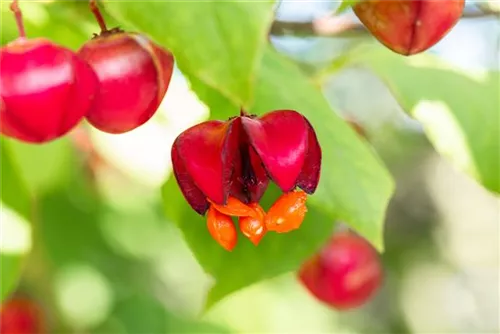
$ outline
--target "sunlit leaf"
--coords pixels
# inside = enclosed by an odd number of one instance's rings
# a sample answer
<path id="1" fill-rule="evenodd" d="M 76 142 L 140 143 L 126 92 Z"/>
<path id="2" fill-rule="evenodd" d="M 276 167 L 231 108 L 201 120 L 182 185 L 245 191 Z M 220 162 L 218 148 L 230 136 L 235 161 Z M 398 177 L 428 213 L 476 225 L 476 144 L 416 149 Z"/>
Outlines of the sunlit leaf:
<path id="1" fill-rule="evenodd" d="M 227 252 L 211 238 L 206 226 L 206 219 L 195 213 L 185 201 L 179 191 L 175 178 L 171 177 L 163 188 L 163 195 L 165 210 L 168 218 L 174 222 L 181 230 L 187 242 L 204 270 L 216 279 L 216 283 L 207 297 L 206 306 L 208 308 L 227 295 L 258 281 L 276 276 L 283 273 L 297 269 L 305 258 L 309 256 L 327 240 L 333 228 L 335 218 L 327 216 L 313 206 L 309 206 L 309 211 L 303 224 L 299 230 L 286 234 L 268 233 L 256 248 L 250 241 L 240 234 L 238 244 L 233 252 Z M 274 187 L 268 191 L 261 202 L 265 209 L 269 208 L 272 203 L 279 195 L 278 190 Z"/>
<path id="2" fill-rule="evenodd" d="M 114 316 L 127 328 L 130 333 L 217 333 L 228 333 L 231 332 L 222 327 L 206 322 L 185 319 L 175 315 L 166 310 L 160 302 L 151 296 L 144 294 L 134 294 L 119 302 L 116 308 Z"/>
<path id="3" fill-rule="evenodd" d="M 250 2 L 246 1 L 192 1 L 129 2 L 106 1 L 106 8 L 118 19 L 147 34 L 157 42 L 172 51 L 180 68 L 221 92 L 236 104 L 245 105 L 251 103 L 255 82 L 253 73 L 258 69 L 266 41 L 267 32 L 272 20 L 273 1 Z"/>
<path id="4" fill-rule="evenodd" d="M 451 161 L 460 169 L 466 172 L 491 191 L 500 192 L 500 76 L 499 72 L 490 72 L 475 74 L 461 71 L 430 55 L 421 55 L 410 57 L 402 57 L 380 47 L 366 46 L 355 50 L 332 65 L 332 69 L 336 69 L 340 66 L 360 66 L 370 69 L 385 82 L 403 109 L 422 124 L 429 138 L 437 151 Z"/>
<path id="5" fill-rule="evenodd" d="M 20 174 L 18 166 L 12 158 L 10 148 L 5 140 L 1 138 L 0 143 L 0 167 L 1 171 L 0 182 L 0 196 L 1 200 L 0 217 L 0 264 L 1 268 L 0 273 L 0 300 L 3 300 L 16 286 L 21 273 L 22 261 L 31 249 L 31 228 L 30 224 L 33 214 L 33 205 L 32 198 L 25 183 Z"/>
<path id="6" fill-rule="evenodd" d="M 224 250 L 212 239 L 207 230 L 205 218 L 196 214 L 184 200 L 174 178 L 170 179 L 163 188 L 164 205 L 168 218 L 178 225 L 202 267 L 217 280 L 208 296 L 207 307 L 212 305 L 230 293 L 261 280 L 270 278 L 297 269 L 305 258 L 309 256 L 325 242 L 333 230 L 335 221 L 342 220 L 351 226 L 379 248 L 383 248 L 382 231 L 385 209 L 393 188 L 392 180 L 385 169 L 372 152 L 343 120 L 333 112 L 322 95 L 294 65 L 269 49 L 265 54 L 258 77 L 255 106 L 247 111 L 258 114 L 277 109 L 295 109 L 306 115 L 315 128 L 323 150 L 322 176 L 317 192 L 308 201 L 309 211 L 301 228 L 291 233 L 279 235 L 270 232 L 256 248 L 241 235 L 238 244 L 233 252 L 229 253 Z M 230 107 L 229 102 L 216 92 L 205 89 L 196 81 L 193 88 L 211 109 L 211 118 L 222 119 L 240 113 L 237 106 Z M 280 193 L 275 186 L 265 194 L 262 202 L 267 210 Z"/>

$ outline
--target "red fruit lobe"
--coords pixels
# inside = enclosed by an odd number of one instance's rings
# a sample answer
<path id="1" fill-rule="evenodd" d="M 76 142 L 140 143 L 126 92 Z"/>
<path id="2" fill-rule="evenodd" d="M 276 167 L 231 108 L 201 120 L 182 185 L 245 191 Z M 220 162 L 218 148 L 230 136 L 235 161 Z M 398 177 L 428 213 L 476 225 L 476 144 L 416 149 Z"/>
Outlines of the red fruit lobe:
<path id="1" fill-rule="evenodd" d="M 94 106 L 87 116 L 88 121 L 94 126 L 102 131 L 116 134 L 128 132 L 138 127 L 146 122 L 154 115 L 167 91 L 172 76 L 174 60 L 172 54 L 158 46 L 141 34 L 120 32 L 106 32 L 84 44 L 77 53 L 91 65 L 99 79 L 100 89 Z"/>
<path id="2" fill-rule="evenodd" d="M 208 121 L 194 126 L 185 131 L 177 137 L 173 144 L 172 151 L 172 161 L 176 178 L 188 202 L 199 214 L 204 214 L 208 207 L 207 196 L 214 203 L 221 205 L 227 204 L 231 182 L 233 162 L 237 153 L 239 130 L 237 118 L 236 122 Z M 196 188 L 200 191 L 191 191 Z M 201 192 L 205 196 L 200 196 Z"/>
<path id="3" fill-rule="evenodd" d="M 319 182 L 321 166 L 322 154 L 318 139 L 310 123 L 306 119 L 308 128 L 308 147 L 306 155 L 304 164 L 300 174 L 297 180 L 297 186 L 302 189 L 308 194 L 312 194 L 315 192 Z"/>
<path id="4" fill-rule="evenodd" d="M 296 182 L 302 170 L 306 156 L 308 145 L 308 129 L 307 122 L 302 115 L 294 111 L 288 110 L 278 110 L 266 114 L 259 118 L 241 117 L 243 127 L 248 136 L 250 144 L 255 150 L 273 181 L 285 192 L 291 191 L 296 186 Z"/>
<path id="5" fill-rule="evenodd" d="M 366 0 L 357 4 L 353 8 L 354 12 L 370 32 L 383 44 L 395 52 L 404 55 L 413 55 L 424 51 L 436 44 L 451 30 L 461 17 L 465 1 L 461 0 Z"/>
<path id="6" fill-rule="evenodd" d="M 0 110 L 0 130 L 2 134 L 24 141 L 32 143 L 44 143 L 60 137 L 67 133 L 81 121 L 93 103 L 97 88 L 97 79 L 91 68 L 72 51 L 42 38 L 36 39 L 19 39 L 6 45 L 0 49 L 0 94 L 3 106 Z"/>
<path id="7" fill-rule="evenodd" d="M 377 252 L 365 239 L 348 232 L 342 232 L 335 235 L 321 251 L 303 264 L 299 272 L 299 279 L 310 292 L 319 300 L 339 310 L 346 310 L 358 307 L 364 304 L 373 296 L 380 286 L 382 281 L 382 268 Z"/>

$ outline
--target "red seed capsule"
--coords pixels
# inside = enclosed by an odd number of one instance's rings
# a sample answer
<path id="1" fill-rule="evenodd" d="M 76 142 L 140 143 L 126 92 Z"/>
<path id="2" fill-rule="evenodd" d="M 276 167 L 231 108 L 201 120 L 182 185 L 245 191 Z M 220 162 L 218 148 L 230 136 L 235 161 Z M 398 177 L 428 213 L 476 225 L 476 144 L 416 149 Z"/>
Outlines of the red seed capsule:
<path id="1" fill-rule="evenodd" d="M 173 55 L 151 41 L 143 35 L 136 33 L 128 33 L 116 30 L 106 31 L 83 45 L 78 54 L 89 63 L 97 75 L 100 87 L 96 102 L 93 107 L 87 115 L 88 121 L 95 127 L 102 131 L 116 134 L 128 132 L 138 127 L 146 122 L 154 115 L 166 93 L 172 76 L 174 60 Z"/>
<path id="2" fill-rule="evenodd" d="M 382 269 L 377 252 L 366 240 L 352 233 L 343 232 L 335 235 L 330 241 L 320 252 L 304 263 L 299 272 L 299 279 L 309 291 L 319 300 L 339 310 L 351 309 L 362 305 L 371 299 L 382 283 Z"/>
<path id="3" fill-rule="evenodd" d="M 3 135 L 27 142 L 34 143 L 44 143 L 59 138 L 71 130 L 81 121 L 92 105 L 97 90 L 97 79 L 91 68 L 83 60 L 70 50 L 55 44 L 44 38 L 30 39 L 20 38 L 0 48 L 0 131 Z"/>
<path id="4" fill-rule="evenodd" d="M 432 0 L 366 0 L 355 5 L 353 9 L 357 16 L 371 33 L 383 44 L 395 52 L 405 55 L 410 55 L 422 52 L 436 44 L 451 30 L 461 17 L 465 0 L 442 0 L 438 1 Z"/>

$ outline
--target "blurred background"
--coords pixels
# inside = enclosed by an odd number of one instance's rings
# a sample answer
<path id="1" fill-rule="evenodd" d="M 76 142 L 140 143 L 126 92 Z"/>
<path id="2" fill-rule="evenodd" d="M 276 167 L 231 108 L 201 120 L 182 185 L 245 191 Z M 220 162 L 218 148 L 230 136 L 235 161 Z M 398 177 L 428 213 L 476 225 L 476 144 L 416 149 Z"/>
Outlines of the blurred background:
<path id="1" fill-rule="evenodd" d="M 30 233 L 25 219 L 6 207 L 1 210 L 1 245 L 6 255 L 28 253 L 15 294 L 32 298 L 41 306 L 51 333 L 292 333 L 499 333 L 499 241 L 500 201 L 436 153 L 417 122 L 407 117 L 382 81 L 367 70 L 348 67 L 331 76 L 323 87 L 324 94 L 334 109 L 347 119 L 356 120 L 396 180 L 396 192 L 389 206 L 385 228 L 386 251 L 382 256 L 386 275 L 383 288 L 371 302 L 357 310 L 339 313 L 319 303 L 301 287 L 292 273 L 259 283 L 231 295 L 206 312 L 202 311 L 205 296 L 212 282 L 199 265 L 176 227 L 164 217 L 159 188 L 170 176 L 170 146 L 177 135 L 189 126 L 209 117 L 209 110 L 194 94 L 180 71 L 175 71 L 169 90 L 158 112 L 150 122 L 138 129 L 124 135 L 108 135 L 84 125 L 73 131 L 70 137 L 42 146 L 27 145 L 8 140 L 10 157 L 21 169 L 27 189 L 37 194 L 37 222 Z M 312 75 L 352 48 L 373 40 L 360 29 L 318 38 L 314 31 L 299 30 L 300 25 L 329 15 L 339 4 L 332 1 L 283 1 L 276 7 L 276 21 L 272 28 L 271 43 Z M 429 51 L 455 67 L 468 71 L 499 70 L 500 48 L 500 22 L 498 16 L 482 14 L 476 3 L 468 3 L 467 11 L 479 15 L 462 19 L 453 31 Z M 49 36 L 55 41 L 75 49 L 97 31 L 97 26 L 86 9 L 87 1 L 33 1 L 21 3 L 29 36 Z M 7 1 L 1 0 L 1 44 L 5 44 L 17 36 Z M 348 11 L 343 18 L 355 27 L 357 19 Z M 8 256 L 2 256 L 2 270 L 10 270 Z M 2 190 L 6 184 L 3 171 Z"/>

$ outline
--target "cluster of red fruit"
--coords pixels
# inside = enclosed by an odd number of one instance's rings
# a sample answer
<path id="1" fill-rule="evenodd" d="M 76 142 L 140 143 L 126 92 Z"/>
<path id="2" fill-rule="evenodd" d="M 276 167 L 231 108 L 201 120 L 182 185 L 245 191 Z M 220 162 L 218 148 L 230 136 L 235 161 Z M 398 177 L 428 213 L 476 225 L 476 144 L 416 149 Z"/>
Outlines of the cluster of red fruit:
<path id="1" fill-rule="evenodd" d="M 4 135 L 23 141 L 33 143 L 44 143 L 65 135 L 85 118 L 95 127 L 105 132 L 117 134 L 127 132 L 136 128 L 150 119 L 158 108 L 168 88 L 172 74 L 174 61 L 173 55 L 140 34 L 124 32 L 117 28 L 108 30 L 94 0 L 90 0 L 90 6 L 101 27 L 101 33 L 83 45 L 76 53 L 67 48 L 55 44 L 45 38 L 27 39 L 25 35 L 21 12 L 15 0 L 10 5 L 17 21 L 20 37 L 0 49 L 0 132 Z"/>

